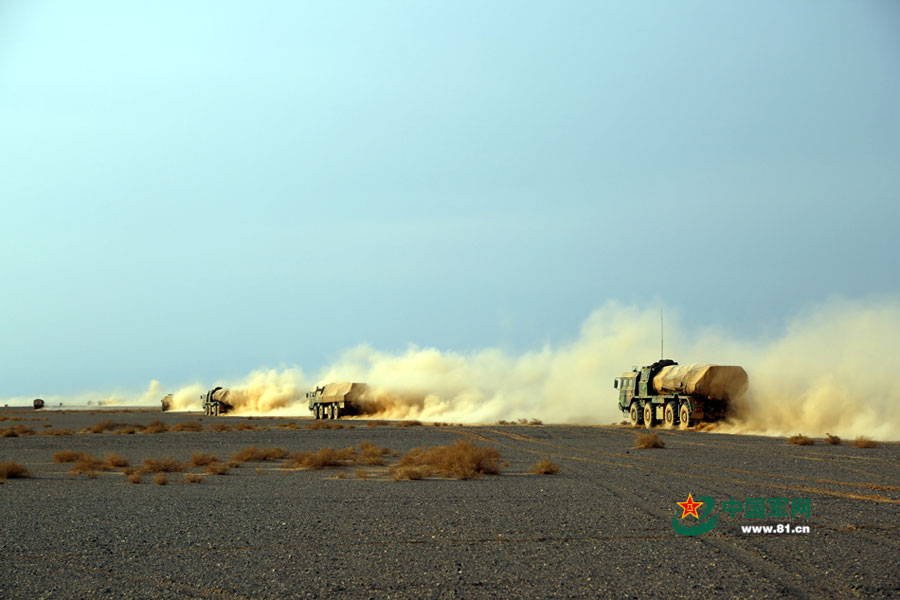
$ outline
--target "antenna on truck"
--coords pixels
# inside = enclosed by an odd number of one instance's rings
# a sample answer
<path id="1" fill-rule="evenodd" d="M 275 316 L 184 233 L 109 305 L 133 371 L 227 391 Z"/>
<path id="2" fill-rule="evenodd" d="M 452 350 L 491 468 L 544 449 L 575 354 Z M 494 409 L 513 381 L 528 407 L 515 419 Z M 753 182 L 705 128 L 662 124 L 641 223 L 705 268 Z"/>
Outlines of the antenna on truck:
<path id="1" fill-rule="evenodd" d="M 664 357 L 664 338 L 663 315 L 663 310 L 660 306 L 660 335 L 661 339 L 660 344 L 660 359 L 662 360 Z"/>

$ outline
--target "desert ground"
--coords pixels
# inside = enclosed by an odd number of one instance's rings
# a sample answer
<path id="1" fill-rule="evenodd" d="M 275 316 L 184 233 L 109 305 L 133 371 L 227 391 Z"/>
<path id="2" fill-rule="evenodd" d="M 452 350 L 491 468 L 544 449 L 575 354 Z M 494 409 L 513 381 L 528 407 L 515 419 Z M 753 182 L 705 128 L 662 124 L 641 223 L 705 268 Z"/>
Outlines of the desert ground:
<path id="1" fill-rule="evenodd" d="M 152 411 L 40 411 L 0 410 L 0 461 L 24 464 L 31 477 L 7 479 L 0 487 L 0 596 L 12 598 L 607 598 L 895 598 L 900 596 L 900 445 L 880 442 L 875 448 L 856 448 L 849 443 L 794 445 L 781 438 L 713 434 L 698 431 L 656 430 L 665 448 L 636 449 L 637 430 L 624 426 L 599 426 L 518 424 L 467 426 L 341 420 L 342 429 L 306 429 L 312 419 L 219 417 Z M 358 446 L 365 440 L 389 450 L 384 465 L 343 464 L 322 469 L 285 467 L 285 459 L 233 463 L 224 475 L 209 474 L 203 465 L 164 474 L 166 485 L 155 484 L 156 473 L 129 473 L 167 455 L 186 465 L 195 453 L 215 454 L 225 466 L 246 447 L 294 452 Z M 396 480 L 389 468 L 414 447 L 450 445 L 460 440 L 499 451 L 502 474 L 462 480 L 440 477 Z M 751 498 L 809 502 L 809 515 L 749 517 L 722 512 L 724 501 Z M 690 537 L 676 533 L 673 521 L 691 526 L 702 523 L 678 506 L 690 495 L 713 500 L 714 507 L 703 523 L 719 518 L 708 532 Z M 53 461 L 62 451 L 84 452 L 100 459 L 113 452 L 131 466 L 95 465 L 73 475 L 74 463 Z M 742 525 L 790 525 L 808 533 L 742 533 Z M 561 467 L 558 474 L 529 474 L 531 466 L 544 458 Z M 139 431 L 158 420 L 169 429 L 152 434 Z M 106 421 L 123 424 L 98 427 L 99 433 L 78 433 Z M 188 422 L 201 431 L 174 431 L 173 426 Z"/>

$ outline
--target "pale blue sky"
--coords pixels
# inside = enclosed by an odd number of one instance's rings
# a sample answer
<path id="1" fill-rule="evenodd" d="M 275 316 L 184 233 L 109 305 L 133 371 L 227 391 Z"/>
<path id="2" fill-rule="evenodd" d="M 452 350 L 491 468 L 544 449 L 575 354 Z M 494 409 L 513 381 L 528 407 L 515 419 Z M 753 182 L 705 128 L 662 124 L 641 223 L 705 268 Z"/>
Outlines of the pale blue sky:
<path id="1" fill-rule="evenodd" d="M 747 337 L 777 331 L 790 317 L 832 296 L 860 297 L 900 291 L 898 236 L 900 200 L 900 1 L 436 2 L 46 2 L 25 0 L 0 4 L 0 397 L 59 394 L 98 388 L 137 388 L 153 377 L 170 384 L 240 376 L 259 366 L 298 365 L 313 372 L 359 342 L 390 351 L 410 343 L 464 352 L 490 346 L 519 351 L 572 339 L 591 310 L 611 299 L 642 306 L 666 305 L 689 325 L 714 325 Z"/>

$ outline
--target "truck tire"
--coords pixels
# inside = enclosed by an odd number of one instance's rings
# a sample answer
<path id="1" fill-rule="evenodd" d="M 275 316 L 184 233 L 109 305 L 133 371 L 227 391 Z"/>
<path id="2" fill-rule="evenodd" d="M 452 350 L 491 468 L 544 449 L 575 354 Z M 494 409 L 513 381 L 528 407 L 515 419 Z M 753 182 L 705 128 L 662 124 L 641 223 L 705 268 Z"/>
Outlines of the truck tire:
<path id="1" fill-rule="evenodd" d="M 644 406 L 643 413 L 644 428 L 649 429 L 653 427 L 655 419 L 654 418 L 654 412 L 653 407 L 651 402 L 647 402 Z"/>
<path id="2" fill-rule="evenodd" d="M 632 426 L 639 426 L 642 422 L 642 413 L 638 406 L 638 402 L 632 402 L 630 406 L 629 414 L 630 420 Z"/>
<path id="3" fill-rule="evenodd" d="M 681 404 L 679 412 L 679 428 L 684 430 L 692 425 L 691 418 L 691 411 L 689 406 L 686 402 Z"/>
<path id="4" fill-rule="evenodd" d="M 316 404 L 313 410 L 315 419 L 318 420 L 321 418 L 320 409 L 320 405 Z"/>
<path id="5" fill-rule="evenodd" d="M 675 424 L 676 415 L 675 402 L 670 402 L 666 404 L 664 414 L 664 423 L 666 428 L 673 428 Z"/>
<path id="6" fill-rule="evenodd" d="M 330 408 L 330 419 L 335 419 L 337 418 L 336 413 L 336 405 L 331 403 Z"/>
<path id="7" fill-rule="evenodd" d="M 335 406 L 334 404 L 334 417 L 335 419 L 339 419 L 340 417 L 340 406 L 336 404 Z"/>

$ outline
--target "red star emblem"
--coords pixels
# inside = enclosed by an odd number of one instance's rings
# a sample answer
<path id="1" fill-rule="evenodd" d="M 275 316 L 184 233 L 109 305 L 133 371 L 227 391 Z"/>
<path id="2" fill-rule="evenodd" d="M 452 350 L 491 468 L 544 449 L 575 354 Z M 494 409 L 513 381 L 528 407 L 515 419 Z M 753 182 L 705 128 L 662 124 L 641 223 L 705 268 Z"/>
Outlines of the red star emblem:
<path id="1" fill-rule="evenodd" d="M 692 497 L 690 492 L 687 499 L 685 502 L 676 502 L 683 509 L 683 513 L 680 518 L 682 519 L 689 515 L 691 515 L 698 519 L 700 518 L 697 512 L 698 508 L 703 505 L 703 502 L 695 502 Z"/>

